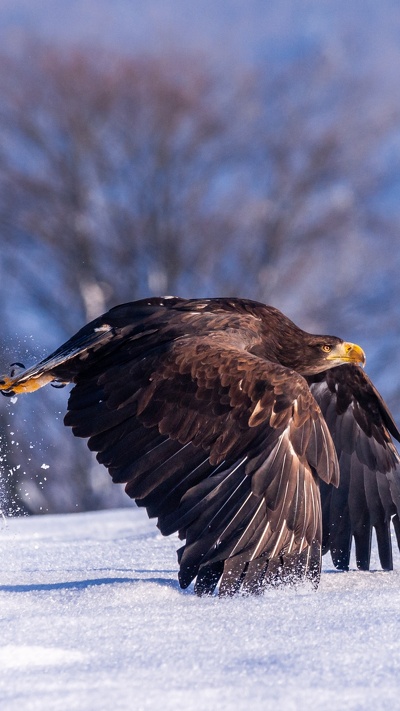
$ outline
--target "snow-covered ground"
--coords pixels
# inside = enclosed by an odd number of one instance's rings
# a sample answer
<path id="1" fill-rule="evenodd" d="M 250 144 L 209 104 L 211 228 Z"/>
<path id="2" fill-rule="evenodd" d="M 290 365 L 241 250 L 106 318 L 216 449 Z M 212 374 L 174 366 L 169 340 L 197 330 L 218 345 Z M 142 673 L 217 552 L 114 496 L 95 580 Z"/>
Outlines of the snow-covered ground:
<path id="1" fill-rule="evenodd" d="M 1 525 L 0 622 L 0 711 L 92 711 L 191 710 L 224 711 L 319 709 L 328 710 L 400 709 L 400 561 L 397 555 L 395 572 L 335 573 L 327 557 L 319 591 L 275 589 L 258 598 L 197 598 L 189 591 L 181 591 L 177 585 L 176 540 L 163 538 L 142 510 L 127 509 L 96 513 L 10 519 Z"/>

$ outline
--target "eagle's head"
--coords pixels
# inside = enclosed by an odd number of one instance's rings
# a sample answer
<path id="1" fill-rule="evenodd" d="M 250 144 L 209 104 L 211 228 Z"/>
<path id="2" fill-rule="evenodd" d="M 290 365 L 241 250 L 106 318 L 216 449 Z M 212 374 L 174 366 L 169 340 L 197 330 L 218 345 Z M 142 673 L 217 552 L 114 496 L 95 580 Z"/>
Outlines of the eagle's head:
<path id="1" fill-rule="evenodd" d="M 358 364 L 363 367 L 366 362 L 365 354 L 361 347 L 356 344 L 350 342 L 346 342 L 339 338 L 332 336 L 317 336 L 304 334 L 304 337 L 298 343 L 298 348 L 295 358 L 295 362 L 290 366 L 304 376 L 315 374 L 346 363 Z"/>

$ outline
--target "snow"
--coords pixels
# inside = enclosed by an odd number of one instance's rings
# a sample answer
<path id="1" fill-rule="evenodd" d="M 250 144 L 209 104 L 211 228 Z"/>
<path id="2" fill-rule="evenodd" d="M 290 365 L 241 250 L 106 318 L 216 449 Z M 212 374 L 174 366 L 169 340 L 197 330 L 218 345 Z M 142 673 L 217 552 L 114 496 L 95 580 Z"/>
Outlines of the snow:
<path id="1" fill-rule="evenodd" d="M 0 710 L 44 711 L 92 711 L 191 710 L 225 711 L 319 709 L 399 709 L 400 675 L 400 561 L 397 553 L 395 572 L 335 572 L 327 556 L 324 560 L 324 571 L 318 592 L 302 586 L 297 589 L 273 589 L 260 597 L 198 598 L 190 591 L 180 591 L 177 581 L 176 538 L 163 539 L 144 511 L 133 508 L 106 512 L 9 519 L 1 525 L 0 544 L 2 563 L 0 578 Z"/>

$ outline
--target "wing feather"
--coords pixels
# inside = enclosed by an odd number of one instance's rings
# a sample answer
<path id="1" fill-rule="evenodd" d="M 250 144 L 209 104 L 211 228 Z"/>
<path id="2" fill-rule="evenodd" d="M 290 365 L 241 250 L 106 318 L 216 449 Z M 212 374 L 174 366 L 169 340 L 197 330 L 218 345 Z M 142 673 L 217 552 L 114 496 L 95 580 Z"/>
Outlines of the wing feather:
<path id="1" fill-rule="evenodd" d="M 299 555 L 321 537 L 321 514 L 316 471 L 323 480 L 337 481 L 337 461 L 328 430 L 305 380 L 295 372 L 251 354 L 222 338 L 192 336 L 175 340 L 162 350 L 140 351 L 136 361 L 119 352 L 119 364 L 105 356 L 95 382 L 84 373 L 76 378 L 66 422 L 78 436 L 90 436 L 89 447 L 98 452 L 98 459 L 108 467 L 114 481 L 126 481 L 126 492 L 158 519 L 158 526 L 165 535 L 177 530 L 186 543 L 180 554 L 180 582 L 184 587 L 200 574 L 199 590 L 211 593 L 219 569 L 224 577 L 223 590 L 227 591 L 229 578 L 233 591 L 238 584 L 227 561 L 238 557 L 249 562 L 260 558 L 264 565 L 270 558 Z M 240 589 L 246 577 L 245 565 L 240 568 Z M 134 347 L 137 351 L 141 339 L 136 339 Z M 256 566 L 251 575 L 254 584 Z M 230 572 L 225 574 L 226 563 Z"/>
<path id="2" fill-rule="evenodd" d="M 393 444 L 391 436 L 400 439 L 400 434 L 381 396 L 361 368 L 353 365 L 344 365 L 327 371 L 323 374 L 309 379 L 311 391 L 319 404 L 335 444 L 340 464 L 340 486 L 336 491 L 330 487 L 322 487 L 323 517 L 324 527 L 323 544 L 324 552 L 330 548 L 334 564 L 341 569 L 348 569 L 350 557 L 352 536 L 355 542 L 357 564 L 360 569 L 369 570 L 370 562 L 372 528 L 376 532 L 380 561 L 383 569 L 392 569 L 392 549 L 390 531 L 391 518 L 397 520 L 400 510 L 400 457 Z"/>

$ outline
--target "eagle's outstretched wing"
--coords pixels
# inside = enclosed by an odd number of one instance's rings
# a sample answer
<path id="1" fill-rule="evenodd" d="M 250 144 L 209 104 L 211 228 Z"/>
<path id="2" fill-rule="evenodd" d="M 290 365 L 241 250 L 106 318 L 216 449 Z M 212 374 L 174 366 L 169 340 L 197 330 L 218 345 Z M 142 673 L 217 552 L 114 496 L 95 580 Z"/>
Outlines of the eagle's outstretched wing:
<path id="1" fill-rule="evenodd" d="M 186 543 L 180 553 L 180 583 L 185 587 L 198 575 L 197 591 L 210 592 L 223 571 L 222 590 L 231 592 L 241 586 L 254 588 L 267 573 L 269 560 L 289 556 L 291 575 L 299 564 L 299 574 L 319 575 L 319 552 L 315 557 L 321 538 L 320 501 L 315 471 L 326 481 L 337 480 L 336 457 L 325 423 L 302 376 L 229 345 L 226 338 L 220 343 L 214 338 L 182 337 L 162 349 L 141 348 L 140 339 L 133 342 L 134 354 L 129 341 L 108 361 L 104 358 L 100 373 L 78 375 L 69 402 L 65 422 L 72 427 L 75 435 L 89 438 L 89 446 L 108 469 L 115 482 L 126 482 L 126 492 L 158 520 L 158 526 L 165 536 L 177 530 Z"/>
<path id="2" fill-rule="evenodd" d="M 308 379 L 311 391 L 321 408 L 336 447 L 340 468 L 340 484 L 338 490 L 321 483 L 321 493 L 323 513 L 323 553 L 330 549 L 335 566 L 340 569 L 348 570 L 352 540 L 354 536 L 357 564 L 360 569 L 366 570 L 370 567 L 371 531 L 375 528 L 381 565 L 385 569 L 392 569 L 391 521 L 400 547 L 400 457 L 391 440 L 391 435 L 400 441 L 400 434 L 389 411 L 382 398 L 362 369 L 355 365 L 342 365 Z"/>
<path id="3" fill-rule="evenodd" d="M 126 492 L 158 519 L 158 526 L 164 535 L 177 531 L 185 543 L 179 553 L 181 586 L 185 587 L 197 576 L 196 588 L 199 593 L 212 592 L 221 576 L 220 591 L 253 590 L 271 577 L 318 578 L 320 569 L 321 515 L 318 479 L 338 484 L 337 458 L 327 426 L 304 378 L 293 370 L 250 353 L 253 316 L 242 316 L 240 328 L 235 328 L 235 315 L 227 325 L 226 314 L 210 313 L 210 328 L 199 335 L 199 311 L 194 306 L 172 311 L 155 300 L 118 307 L 89 325 L 38 366 L 32 368 L 15 381 L 2 385 L 20 392 L 47 379 L 74 382 L 65 421 L 77 436 L 89 438 L 89 445 L 117 482 L 126 482 Z"/>

